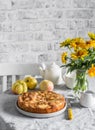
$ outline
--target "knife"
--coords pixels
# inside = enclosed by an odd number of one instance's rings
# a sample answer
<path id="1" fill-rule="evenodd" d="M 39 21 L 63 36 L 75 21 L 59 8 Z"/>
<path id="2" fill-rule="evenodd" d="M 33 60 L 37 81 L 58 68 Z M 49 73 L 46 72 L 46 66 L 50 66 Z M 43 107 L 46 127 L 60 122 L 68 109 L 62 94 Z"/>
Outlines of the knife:
<path id="1" fill-rule="evenodd" d="M 67 104 L 67 111 L 68 119 L 71 120 L 74 118 L 72 109 L 71 105 L 70 100 L 69 98 L 66 98 Z"/>

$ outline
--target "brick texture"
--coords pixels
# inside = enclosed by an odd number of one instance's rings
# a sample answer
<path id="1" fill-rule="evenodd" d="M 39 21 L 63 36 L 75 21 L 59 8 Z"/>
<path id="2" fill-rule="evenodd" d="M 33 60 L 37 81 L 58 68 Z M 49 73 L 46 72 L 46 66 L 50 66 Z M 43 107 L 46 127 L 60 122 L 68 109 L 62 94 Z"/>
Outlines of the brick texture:
<path id="1" fill-rule="evenodd" d="M 71 37 L 82 36 L 87 39 L 87 32 L 90 31 L 95 32 L 95 0 L 0 0 L 0 62 L 4 62 L 11 63 L 9 62 L 20 63 L 43 63 L 41 62 L 50 63 L 54 61 L 55 61 L 59 64 L 61 64 L 60 57 L 62 50 L 61 48 L 60 50 L 59 44 L 63 39 L 64 41 L 67 37 Z"/>

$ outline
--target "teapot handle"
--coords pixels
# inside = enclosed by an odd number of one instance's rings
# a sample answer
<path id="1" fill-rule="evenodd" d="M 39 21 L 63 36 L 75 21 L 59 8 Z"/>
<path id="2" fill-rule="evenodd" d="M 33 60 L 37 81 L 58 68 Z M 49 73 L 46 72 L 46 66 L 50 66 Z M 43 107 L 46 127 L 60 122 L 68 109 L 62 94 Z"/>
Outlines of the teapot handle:
<path id="1" fill-rule="evenodd" d="M 44 71 L 46 68 L 46 67 L 45 63 L 42 63 L 41 66 Z"/>

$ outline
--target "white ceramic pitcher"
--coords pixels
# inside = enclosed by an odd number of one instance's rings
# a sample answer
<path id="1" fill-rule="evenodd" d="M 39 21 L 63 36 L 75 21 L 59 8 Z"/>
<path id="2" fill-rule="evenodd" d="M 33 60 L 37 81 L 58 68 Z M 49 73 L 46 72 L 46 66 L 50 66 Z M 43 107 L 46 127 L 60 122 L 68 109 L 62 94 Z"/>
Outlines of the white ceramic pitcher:
<path id="1" fill-rule="evenodd" d="M 69 73 L 66 72 L 63 78 L 65 83 L 68 88 L 73 89 L 75 85 L 76 72 L 75 74 L 75 72 Z"/>

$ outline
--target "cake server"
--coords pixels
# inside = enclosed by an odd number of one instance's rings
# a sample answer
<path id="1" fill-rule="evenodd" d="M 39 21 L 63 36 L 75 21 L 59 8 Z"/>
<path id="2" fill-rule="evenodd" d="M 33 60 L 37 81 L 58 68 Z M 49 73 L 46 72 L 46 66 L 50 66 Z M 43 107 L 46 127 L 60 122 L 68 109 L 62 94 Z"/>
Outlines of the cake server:
<path id="1" fill-rule="evenodd" d="M 74 118 L 72 109 L 71 105 L 70 100 L 69 98 L 66 98 L 67 104 L 67 111 L 68 119 L 71 120 Z"/>

